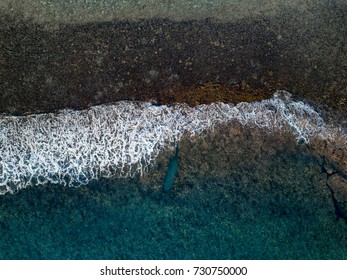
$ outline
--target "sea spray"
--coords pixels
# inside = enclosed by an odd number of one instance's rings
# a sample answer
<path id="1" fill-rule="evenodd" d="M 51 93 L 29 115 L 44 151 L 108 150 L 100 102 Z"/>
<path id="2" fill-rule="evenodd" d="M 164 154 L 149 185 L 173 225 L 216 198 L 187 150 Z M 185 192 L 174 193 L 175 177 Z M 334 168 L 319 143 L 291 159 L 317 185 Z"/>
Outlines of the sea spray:
<path id="1" fill-rule="evenodd" d="M 178 143 L 184 135 L 190 137 L 212 129 L 217 125 L 237 121 L 243 125 L 260 127 L 267 131 L 292 130 L 299 142 L 308 143 L 312 136 L 333 139 L 339 130 L 326 125 L 318 113 L 311 106 L 299 101 L 293 101 L 286 91 L 277 91 L 273 98 L 259 102 L 233 104 L 215 103 L 193 107 L 183 104 L 172 106 L 156 106 L 147 102 L 134 102 L 124 101 L 109 105 L 102 105 L 79 111 L 67 110 L 55 113 L 21 116 L 0 116 L 0 194 L 17 191 L 22 188 L 50 183 L 74 186 L 84 185 L 103 177 L 124 178 L 145 172 L 161 151 L 174 143 Z M 171 174 L 175 173 L 175 165 L 173 160 Z M 167 185 L 169 189 L 170 178 Z"/>

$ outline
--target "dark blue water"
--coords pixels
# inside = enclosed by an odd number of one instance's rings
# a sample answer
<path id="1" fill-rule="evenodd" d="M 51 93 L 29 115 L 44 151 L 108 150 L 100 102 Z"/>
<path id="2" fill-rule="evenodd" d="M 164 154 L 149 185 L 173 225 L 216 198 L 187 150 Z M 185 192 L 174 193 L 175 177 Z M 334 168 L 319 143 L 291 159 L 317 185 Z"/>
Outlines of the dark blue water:
<path id="1" fill-rule="evenodd" d="M 212 178 L 192 179 L 187 182 L 176 180 L 170 193 L 148 187 L 144 188 L 138 179 L 116 180 L 105 180 L 92 183 L 86 187 L 70 188 L 59 186 L 34 187 L 23 190 L 13 195 L 7 194 L 0 197 L 0 259 L 7 259 L 347 259 L 347 227 L 345 221 L 336 219 L 327 194 L 324 189 L 317 187 L 321 175 L 313 173 L 317 171 L 316 160 L 298 155 L 291 158 L 277 157 L 273 159 L 273 168 L 265 175 L 259 164 L 259 169 L 245 170 L 227 178 Z M 322 199 L 316 196 L 317 192 L 322 192 Z"/>

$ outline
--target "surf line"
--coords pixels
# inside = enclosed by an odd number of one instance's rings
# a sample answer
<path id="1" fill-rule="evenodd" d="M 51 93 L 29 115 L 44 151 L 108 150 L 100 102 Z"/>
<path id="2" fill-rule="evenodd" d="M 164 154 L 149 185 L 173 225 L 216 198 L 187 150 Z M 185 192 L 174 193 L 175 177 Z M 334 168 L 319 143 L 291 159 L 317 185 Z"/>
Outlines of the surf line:
<path id="1" fill-rule="evenodd" d="M 156 159 L 162 149 L 179 142 L 183 136 L 191 137 L 213 130 L 216 125 L 237 122 L 242 125 L 261 128 L 267 131 L 275 131 L 284 130 L 292 132 L 296 137 L 298 144 L 309 144 L 312 137 L 334 141 L 336 136 L 347 142 L 347 138 L 343 130 L 336 126 L 326 125 L 320 114 L 304 102 L 292 100 L 290 93 L 283 91 L 277 91 L 272 98 L 257 102 L 232 104 L 220 103 L 204 104 L 193 107 L 183 104 L 172 106 L 156 106 L 147 102 L 137 102 L 123 101 L 113 104 L 95 106 L 82 111 L 65 110 L 55 113 L 21 116 L 12 116 L 0 115 L 0 195 L 10 192 L 14 193 L 20 189 L 32 186 L 49 184 L 58 184 L 77 187 L 102 178 L 125 178 L 143 174 Z M 179 170 L 179 160 L 180 150 L 177 145 L 175 153 L 170 159 L 163 183 L 162 189 L 171 192 L 175 179 Z"/>

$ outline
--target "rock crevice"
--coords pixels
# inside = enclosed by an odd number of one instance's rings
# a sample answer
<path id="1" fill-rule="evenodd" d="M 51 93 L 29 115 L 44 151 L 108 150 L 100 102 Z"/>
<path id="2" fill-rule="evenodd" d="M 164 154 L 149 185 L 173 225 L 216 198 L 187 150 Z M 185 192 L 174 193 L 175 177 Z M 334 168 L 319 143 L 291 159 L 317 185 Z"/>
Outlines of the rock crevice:
<path id="1" fill-rule="evenodd" d="M 326 158 L 323 156 L 322 172 L 326 174 L 326 180 L 325 184 L 331 194 L 331 198 L 334 206 L 336 218 L 337 220 L 342 219 L 347 223 L 347 192 L 346 194 L 347 186 L 347 175 L 342 172 L 335 169 L 328 163 Z"/>

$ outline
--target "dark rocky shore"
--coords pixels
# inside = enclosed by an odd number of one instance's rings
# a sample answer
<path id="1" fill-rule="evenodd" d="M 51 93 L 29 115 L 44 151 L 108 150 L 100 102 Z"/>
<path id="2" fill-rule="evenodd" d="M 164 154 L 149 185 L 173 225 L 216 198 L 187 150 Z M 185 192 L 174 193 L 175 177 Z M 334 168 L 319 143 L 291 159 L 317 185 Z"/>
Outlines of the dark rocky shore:
<path id="1" fill-rule="evenodd" d="M 162 103 L 169 103 L 173 101 L 171 97 L 186 89 L 210 83 L 226 86 L 247 84 L 251 89 L 272 93 L 275 89 L 285 89 L 299 97 L 334 111 L 333 115 L 341 115 L 344 120 L 346 116 L 347 97 L 346 47 L 347 5 L 341 1 L 319 1 L 313 6 L 305 2 L 280 9 L 277 4 L 282 1 L 274 1 L 265 13 L 250 12 L 243 12 L 240 17 L 221 10 L 201 8 L 203 12 L 189 16 L 184 9 L 174 17 L 165 20 L 165 13 L 153 17 L 145 13 L 146 9 L 142 6 L 143 16 L 139 13 L 123 17 L 109 6 L 108 14 L 115 13 L 114 18 L 102 21 L 97 13 L 93 22 L 92 10 L 85 11 L 84 17 L 81 9 L 80 18 L 75 21 L 67 20 L 62 16 L 69 11 L 59 10 L 54 18 L 48 17 L 44 7 L 29 18 L 30 4 L 29 0 L 24 11 L 18 12 L 15 4 L 0 11 L 0 112 L 15 114 L 49 111 L 65 108 L 82 108 L 97 104 L 125 99 L 136 100 L 150 100 Z M 200 102 L 228 101 L 228 97 L 212 96 Z M 137 9 L 131 6 L 130 11 Z"/>

